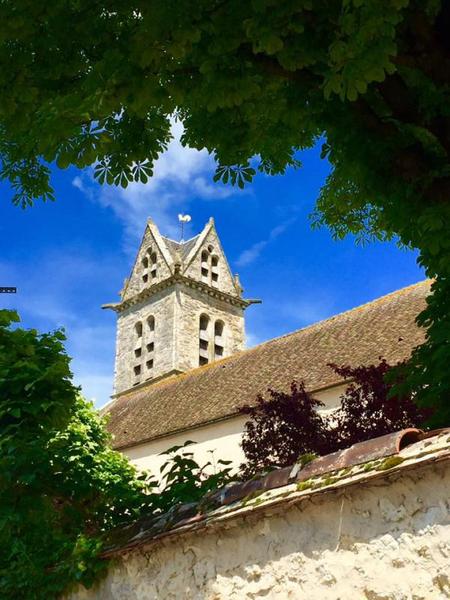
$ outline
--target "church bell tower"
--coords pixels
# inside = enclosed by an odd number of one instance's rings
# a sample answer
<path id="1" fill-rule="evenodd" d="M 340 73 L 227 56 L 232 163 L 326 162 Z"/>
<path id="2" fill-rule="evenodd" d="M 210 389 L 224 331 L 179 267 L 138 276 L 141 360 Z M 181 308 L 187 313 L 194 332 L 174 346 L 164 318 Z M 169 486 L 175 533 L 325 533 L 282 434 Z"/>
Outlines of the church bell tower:
<path id="1" fill-rule="evenodd" d="M 168 376 L 178 374 L 228 356 L 243 349 L 245 344 L 244 311 L 253 301 L 243 299 L 238 277 L 232 275 L 216 231 L 212 217 L 201 233 L 189 240 L 177 242 L 161 235 L 156 225 L 149 219 L 130 277 L 125 281 L 120 302 L 102 306 L 114 310 L 117 314 L 117 331 L 114 393 L 119 394 L 133 388 L 150 384 Z"/>

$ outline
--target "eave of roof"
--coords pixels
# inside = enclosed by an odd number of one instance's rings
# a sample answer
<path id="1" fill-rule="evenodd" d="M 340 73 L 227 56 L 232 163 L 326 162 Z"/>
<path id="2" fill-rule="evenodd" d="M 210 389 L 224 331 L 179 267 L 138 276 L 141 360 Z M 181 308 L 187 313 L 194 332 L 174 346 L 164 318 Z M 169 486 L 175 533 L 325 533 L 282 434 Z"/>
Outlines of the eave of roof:
<path id="1" fill-rule="evenodd" d="M 199 290 L 207 295 L 218 299 L 230 304 L 244 308 L 257 301 L 250 299 L 243 299 L 239 297 L 220 290 L 203 282 L 199 281 L 187 276 L 182 275 L 178 273 L 174 274 L 161 281 L 146 288 L 137 294 L 119 303 L 110 303 L 102 305 L 102 308 L 106 308 L 111 309 L 118 313 L 122 312 L 128 308 L 144 301 L 153 295 L 167 288 L 176 284 L 183 284 L 189 288 Z"/>

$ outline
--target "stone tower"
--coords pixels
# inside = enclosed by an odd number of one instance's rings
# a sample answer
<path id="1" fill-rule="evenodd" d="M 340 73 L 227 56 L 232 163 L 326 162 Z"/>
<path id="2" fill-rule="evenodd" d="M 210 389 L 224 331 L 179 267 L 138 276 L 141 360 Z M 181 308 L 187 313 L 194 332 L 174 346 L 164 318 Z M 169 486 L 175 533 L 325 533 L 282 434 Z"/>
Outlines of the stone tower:
<path id="1" fill-rule="evenodd" d="M 117 331 L 114 393 L 119 394 L 133 387 L 145 385 L 170 375 L 179 373 L 204 365 L 243 349 L 245 341 L 244 311 L 247 306 L 255 301 L 241 299 L 242 290 L 237 276 L 233 277 L 211 218 L 201 233 L 188 241 L 177 242 L 161 235 L 156 225 L 149 219 L 130 277 L 125 281 L 120 302 L 102 306 L 113 310 L 118 314 Z"/>

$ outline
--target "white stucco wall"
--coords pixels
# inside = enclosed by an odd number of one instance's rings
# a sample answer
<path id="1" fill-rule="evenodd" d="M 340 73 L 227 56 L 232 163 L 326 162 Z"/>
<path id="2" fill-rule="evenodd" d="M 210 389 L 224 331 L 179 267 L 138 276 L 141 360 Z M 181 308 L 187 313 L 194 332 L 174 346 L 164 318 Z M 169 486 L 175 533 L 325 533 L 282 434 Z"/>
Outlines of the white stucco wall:
<path id="1" fill-rule="evenodd" d="M 240 445 L 246 418 L 239 416 L 168 436 L 131 448 L 123 449 L 122 452 L 141 470 L 149 470 L 158 475 L 161 465 L 166 461 L 166 457 L 158 456 L 172 446 L 181 445 L 188 440 L 196 442 L 188 448 L 194 455 L 194 459 L 201 465 L 213 460 L 223 459 L 232 461 L 234 467 L 238 468 L 245 458 Z M 332 410 L 338 406 L 339 398 L 346 386 L 336 386 L 329 389 L 314 393 L 314 397 L 325 403 L 324 412 Z"/>
<path id="2" fill-rule="evenodd" d="M 216 521 L 194 532 L 172 535 L 121 556 L 110 568 L 107 578 L 91 591 L 81 590 L 71 596 L 71 600 L 238 600 L 265 598 L 271 600 L 440 600 L 450 597 L 450 472 L 448 459 L 444 462 L 427 464 L 335 490 L 321 491 L 294 501 L 289 497 L 271 508 L 248 508 L 229 521 Z"/>
<path id="3" fill-rule="evenodd" d="M 213 424 L 183 432 L 155 440 L 145 444 L 122 450 L 125 455 L 141 470 L 149 470 L 158 475 L 160 467 L 168 458 L 159 455 L 170 447 L 183 444 L 188 440 L 196 443 L 188 447 L 188 451 L 193 452 L 195 460 L 201 465 L 221 459 L 233 461 L 233 465 L 238 467 L 245 458 L 240 445 L 245 419 L 240 416 Z"/>

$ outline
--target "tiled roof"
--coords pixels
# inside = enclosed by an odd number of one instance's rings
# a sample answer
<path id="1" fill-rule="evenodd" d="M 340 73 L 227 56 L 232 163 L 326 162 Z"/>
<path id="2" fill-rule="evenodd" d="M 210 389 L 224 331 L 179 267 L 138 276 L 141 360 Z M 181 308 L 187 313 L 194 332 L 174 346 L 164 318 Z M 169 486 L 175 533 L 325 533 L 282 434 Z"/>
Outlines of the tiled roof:
<path id="1" fill-rule="evenodd" d="M 415 325 L 415 318 L 425 306 L 425 300 L 430 288 L 430 281 L 424 281 L 295 332 L 272 340 L 224 359 L 179 375 L 172 376 L 119 396 L 105 409 L 109 416 L 108 428 L 114 436 L 115 448 L 131 446 L 159 437 L 234 415 L 240 406 L 253 402 L 259 393 L 265 393 L 268 388 L 287 391 L 293 379 L 303 380 L 308 390 L 315 391 L 340 383 L 337 377 L 327 364 L 331 362 L 355 366 L 375 363 L 381 355 L 391 364 L 407 358 L 414 347 L 423 342 L 424 332 Z"/>
<path id="2" fill-rule="evenodd" d="M 177 259 L 176 258 L 176 254 L 178 251 L 183 262 L 187 257 L 194 246 L 199 236 L 198 235 L 184 242 L 177 242 L 166 237 L 162 236 L 164 241 L 172 256 L 173 260 Z"/>
<path id="3" fill-rule="evenodd" d="M 349 448 L 316 459 L 302 467 L 300 462 L 284 469 L 275 470 L 260 478 L 244 482 L 237 482 L 212 492 L 199 502 L 178 506 L 167 513 L 156 517 L 145 517 L 130 525 L 113 530 L 106 538 L 102 557 L 106 558 L 149 545 L 163 538 L 224 526 L 226 527 L 251 513 L 272 514 L 286 509 L 286 503 L 292 505 L 325 492 L 342 491 L 350 486 L 365 485 L 408 475 L 409 472 L 441 463 L 446 469 L 450 459 L 450 429 L 437 430 L 425 433 L 416 429 L 406 429 L 353 445 Z"/>

